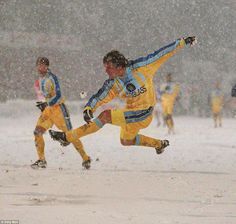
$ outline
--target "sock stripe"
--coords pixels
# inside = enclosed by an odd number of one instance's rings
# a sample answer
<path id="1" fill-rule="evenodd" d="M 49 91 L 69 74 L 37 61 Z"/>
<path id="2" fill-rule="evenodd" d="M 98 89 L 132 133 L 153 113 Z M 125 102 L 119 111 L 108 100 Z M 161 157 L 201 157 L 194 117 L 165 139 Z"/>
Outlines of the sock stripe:
<path id="1" fill-rule="evenodd" d="M 140 135 L 136 135 L 135 144 L 136 145 L 140 145 Z"/>
<path id="2" fill-rule="evenodd" d="M 96 118 L 93 120 L 98 127 L 102 128 L 104 125 L 98 118 Z"/>

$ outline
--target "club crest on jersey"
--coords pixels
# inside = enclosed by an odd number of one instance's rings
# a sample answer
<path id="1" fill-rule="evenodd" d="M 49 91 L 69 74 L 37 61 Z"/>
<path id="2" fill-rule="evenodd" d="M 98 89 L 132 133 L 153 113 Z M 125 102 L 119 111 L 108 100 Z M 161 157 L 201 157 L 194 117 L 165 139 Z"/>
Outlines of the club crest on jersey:
<path id="1" fill-rule="evenodd" d="M 136 88 L 135 85 L 131 84 L 133 83 L 129 83 L 126 85 L 126 89 L 130 92 L 134 92 Z"/>
<path id="2" fill-rule="evenodd" d="M 131 95 L 133 97 L 140 96 L 138 95 L 142 94 L 148 90 L 144 87 L 146 86 L 143 86 L 138 89 L 136 89 L 135 85 L 131 84 L 133 83 L 128 83 L 126 86 L 127 94 L 126 92 L 127 96 Z"/>

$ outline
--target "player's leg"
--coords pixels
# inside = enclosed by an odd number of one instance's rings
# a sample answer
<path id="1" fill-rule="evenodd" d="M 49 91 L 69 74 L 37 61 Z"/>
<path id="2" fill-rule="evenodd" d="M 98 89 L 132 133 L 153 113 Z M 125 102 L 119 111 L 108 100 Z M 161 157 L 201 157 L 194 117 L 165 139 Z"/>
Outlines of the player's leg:
<path id="1" fill-rule="evenodd" d="M 213 112 L 213 115 L 214 127 L 217 128 L 217 113 Z"/>
<path id="2" fill-rule="evenodd" d="M 173 114 L 169 114 L 168 116 L 170 117 L 170 123 L 169 134 L 175 134 L 174 125 Z"/>
<path id="3" fill-rule="evenodd" d="M 218 120 L 219 108 L 217 104 L 213 104 L 212 107 L 212 112 L 213 116 L 214 126 L 216 129 L 218 126 Z"/>
<path id="4" fill-rule="evenodd" d="M 103 127 L 106 123 L 111 123 L 111 110 L 105 110 L 96 118 L 91 122 L 80 127 L 69 131 L 64 132 L 60 132 L 51 130 L 49 132 L 51 136 L 54 140 L 58 141 L 62 144 L 70 142 L 71 143 L 72 143 L 81 149 L 82 148 L 82 144 L 80 140 L 79 139 L 84 136 L 91 134 L 97 131 Z"/>
<path id="5" fill-rule="evenodd" d="M 102 128 L 105 124 L 110 123 L 111 123 L 111 110 L 106 110 L 102 112 L 101 111 L 100 115 L 91 122 L 80 127 L 67 132 L 66 133 L 66 137 L 67 141 L 72 142 L 73 142 L 77 139 L 85 136 L 96 132 Z"/>
<path id="6" fill-rule="evenodd" d="M 146 109 L 148 110 L 131 111 L 113 110 L 112 113 L 112 124 L 118 125 L 121 126 L 121 130 L 120 139 L 122 145 L 131 146 L 129 145 L 144 146 L 151 147 L 156 149 L 158 153 L 162 153 L 159 151 L 165 148 L 165 147 L 169 145 L 169 144 L 168 140 L 161 140 L 152 138 L 144 135 L 138 134 L 139 130 L 148 127 L 152 120 L 152 108 Z"/>
<path id="7" fill-rule="evenodd" d="M 82 126 L 76 129 L 74 129 L 65 133 L 61 132 L 52 131 L 50 134 L 53 139 L 58 141 L 62 141 L 75 142 L 77 139 L 95 132 L 102 128 L 106 124 L 108 123 L 122 127 L 121 140 L 122 145 L 135 145 L 146 146 L 156 148 L 157 153 L 162 153 L 157 150 L 161 150 L 170 144 L 168 140 L 161 140 L 155 139 L 142 135 L 137 135 L 138 131 L 142 128 L 147 127 L 150 123 L 152 119 L 152 112 L 153 108 L 151 107 L 146 110 L 133 111 L 115 110 L 106 110 L 102 112 L 99 116 L 90 123 Z M 129 124 L 127 127 L 127 122 Z"/>
<path id="8" fill-rule="evenodd" d="M 168 105 L 164 102 L 162 102 L 161 106 L 162 104 L 162 113 L 163 123 L 163 127 L 166 127 L 167 125 L 167 121 L 166 117 L 168 112 L 167 107 L 168 109 Z"/>
<path id="9" fill-rule="evenodd" d="M 69 113 L 67 107 L 66 108 L 65 104 L 59 104 L 55 109 L 53 113 L 53 121 L 57 128 L 63 131 L 64 132 L 66 132 L 72 129 L 72 126 Z M 82 165 L 84 168 L 89 169 L 90 167 L 91 160 L 90 158 L 85 151 L 82 143 L 77 137 L 72 143 L 77 151 L 80 155 L 81 156 L 83 161 Z M 69 142 L 65 142 L 61 145 L 66 146 L 70 143 Z"/>
<path id="10" fill-rule="evenodd" d="M 221 108 L 218 104 L 216 107 L 215 105 L 214 115 L 215 113 L 215 127 L 219 126 L 220 128 L 222 125 L 222 121 Z"/>
<path id="11" fill-rule="evenodd" d="M 221 110 L 218 114 L 219 126 L 222 127 L 222 115 Z"/>
<path id="12" fill-rule="evenodd" d="M 169 103 L 165 105 L 163 112 L 165 120 L 168 130 L 168 134 L 169 134 L 173 133 L 174 135 L 174 127 L 173 114 L 172 116 L 173 112 L 173 106 L 174 106 L 173 104 L 169 102 Z"/>
<path id="13" fill-rule="evenodd" d="M 52 120 L 50 118 L 50 108 L 48 107 L 42 112 L 39 118 L 35 128 L 34 133 L 35 144 L 38 156 L 38 160 L 30 166 L 33 168 L 46 168 L 47 163 L 46 162 L 44 150 L 45 146 L 43 135 L 53 124 Z"/>
<path id="14" fill-rule="evenodd" d="M 222 125 L 222 106 L 218 104 L 218 105 L 215 106 L 215 111 L 217 115 L 217 119 L 216 117 L 217 120 L 217 123 L 220 128 Z"/>
<path id="15" fill-rule="evenodd" d="M 156 149 L 156 152 L 159 154 L 163 152 L 165 147 L 169 145 L 169 141 L 167 140 L 163 140 L 152 138 L 151 137 L 140 134 L 138 134 L 139 130 L 145 128 L 151 123 L 152 117 L 153 116 L 149 116 L 148 118 L 143 121 L 126 125 L 126 126 L 121 127 L 120 141 L 122 145 L 129 146 L 133 145 L 134 146 L 141 146 L 150 147 Z"/>
<path id="16" fill-rule="evenodd" d="M 158 128 L 161 124 L 161 117 L 160 119 L 161 115 L 161 109 L 160 108 L 161 106 L 159 102 L 156 106 L 156 108 L 154 112 L 157 120 L 157 126 Z"/>

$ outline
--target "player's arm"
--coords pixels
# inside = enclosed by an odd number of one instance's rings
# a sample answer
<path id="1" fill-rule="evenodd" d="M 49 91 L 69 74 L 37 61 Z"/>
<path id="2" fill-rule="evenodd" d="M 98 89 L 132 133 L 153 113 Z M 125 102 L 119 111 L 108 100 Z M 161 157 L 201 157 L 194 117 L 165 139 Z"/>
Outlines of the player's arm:
<path id="1" fill-rule="evenodd" d="M 131 61 L 131 65 L 132 65 L 134 69 L 138 69 L 139 70 L 150 75 L 154 75 L 160 66 L 168 59 L 175 54 L 178 50 L 182 48 L 186 45 L 190 45 L 190 46 L 194 45 L 196 41 L 195 37 L 190 37 L 186 38 L 178 39 L 171 43 L 148 55 L 146 57 L 142 57 L 137 59 L 133 61 Z"/>
<path id="2" fill-rule="evenodd" d="M 84 114 L 84 120 L 88 123 L 90 122 L 93 117 L 93 112 L 100 106 L 109 102 L 113 99 L 118 95 L 118 92 L 115 86 L 115 81 L 110 79 L 109 79 L 105 81 L 102 87 L 103 88 L 100 88 L 98 92 L 91 97 L 88 102 L 85 106 L 83 114 Z"/>
<path id="3" fill-rule="evenodd" d="M 34 84 L 34 87 L 38 102 L 37 100 L 36 105 L 36 107 L 42 111 L 42 113 L 47 106 L 48 106 L 47 102 L 45 102 L 45 99 L 41 91 L 40 90 L 40 84 L 38 79 L 37 79 Z"/>

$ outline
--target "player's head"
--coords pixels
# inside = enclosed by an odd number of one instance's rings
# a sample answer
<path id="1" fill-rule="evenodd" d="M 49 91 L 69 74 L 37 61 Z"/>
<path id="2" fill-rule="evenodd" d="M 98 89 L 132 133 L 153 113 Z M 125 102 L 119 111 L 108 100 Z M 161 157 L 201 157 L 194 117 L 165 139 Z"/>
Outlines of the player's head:
<path id="1" fill-rule="evenodd" d="M 49 66 L 49 59 L 45 57 L 38 57 L 36 61 L 36 66 L 39 73 L 43 75 L 44 74 L 46 74 Z"/>
<path id="2" fill-rule="evenodd" d="M 49 66 L 49 59 L 45 57 L 38 57 L 36 61 L 36 66 L 40 64 L 45 64 L 43 65 Z"/>
<path id="3" fill-rule="evenodd" d="M 126 59 L 124 55 L 118 51 L 117 50 L 113 50 L 109 52 L 104 56 L 103 61 L 104 64 L 108 63 L 112 63 L 114 66 L 119 67 L 127 67 L 128 63 L 128 59 Z"/>
<path id="4" fill-rule="evenodd" d="M 125 69 L 128 65 L 128 59 L 124 58 L 126 57 L 118 51 L 116 50 L 112 50 L 105 55 L 103 59 L 103 63 L 107 74 L 108 74 L 111 79 L 116 77 L 118 76 L 122 76 L 124 73 Z"/>

